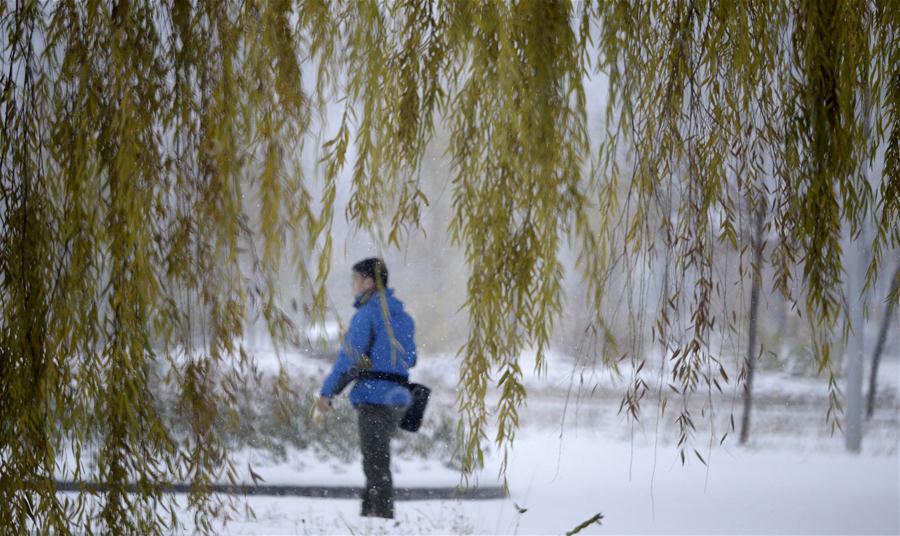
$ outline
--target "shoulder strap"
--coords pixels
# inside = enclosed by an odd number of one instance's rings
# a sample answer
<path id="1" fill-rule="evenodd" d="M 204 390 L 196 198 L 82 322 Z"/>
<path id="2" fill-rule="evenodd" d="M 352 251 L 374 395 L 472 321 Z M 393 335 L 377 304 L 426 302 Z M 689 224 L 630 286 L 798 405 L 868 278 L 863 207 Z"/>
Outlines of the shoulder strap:
<path id="1" fill-rule="evenodd" d="M 408 378 L 402 375 L 379 371 L 361 370 L 358 374 L 358 379 L 368 379 L 392 381 L 401 385 L 408 386 L 409 384 Z"/>

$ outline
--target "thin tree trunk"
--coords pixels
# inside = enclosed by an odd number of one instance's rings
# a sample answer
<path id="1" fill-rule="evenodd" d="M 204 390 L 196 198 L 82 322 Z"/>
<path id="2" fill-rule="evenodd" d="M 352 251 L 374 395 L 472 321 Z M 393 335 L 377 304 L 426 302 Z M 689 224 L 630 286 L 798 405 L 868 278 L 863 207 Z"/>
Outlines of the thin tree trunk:
<path id="1" fill-rule="evenodd" d="M 892 278 L 888 297 L 887 308 L 883 317 L 878 337 L 872 358 L 872 365 L 870 373 L 866 415 L 868 419 L 872 417 L 874 410 L 874 405 L 876 394 L 876 385 L 877 374 L 881 356 L 886 339 L 888 330 L 895 305 L 898 288 L 900 284 L 900 264 L 898 264 L 895 270 Z"/>
<path id="2" fill-rule="evenodd" d="M 756 213 L 753 242 L 754 260 L 752 266 L 752 281 L 750 303 L 748 338 L 747 369 L 744 390 L 744 404 L 739 444 L 745 444 L 749 438 L 750 416 L 752 405 L 752 388 L 757 359 L 755 350 L 757 334 L 759 298 L 761 283 L 762 258 L 763 242 L 762 238 L 764 213 L 764 203 L 760 202 L 757 208 Z"/>
<path id="3" fill-rule="evenodd" d="M 846 284 L 851 332 L 845 351 L 845 377 L 846 381 L 844 414 L 845 424 L 845 446 L 848 452 L 860 453 L 863 431 L 863 364 L 865 352 L 864 320 L 863 311 L 864 306 L 862 292 L 868 260 L 868 252 L 864 245 L 865 241 L 864 237 L 847 245 L 845 256 L 847 269 L 847 280 Z"/>

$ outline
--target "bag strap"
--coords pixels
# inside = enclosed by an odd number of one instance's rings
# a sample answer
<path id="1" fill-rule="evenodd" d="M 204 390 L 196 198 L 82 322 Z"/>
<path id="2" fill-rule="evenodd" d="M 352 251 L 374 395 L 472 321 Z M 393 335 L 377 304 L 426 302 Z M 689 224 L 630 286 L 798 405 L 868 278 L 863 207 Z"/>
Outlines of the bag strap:
<path id="1" fill-rule="evenodd" d="M 367 379 L 391 381 L 404 386 L 409 386 L 409 382 L 407 377 L 400 375 L 386 372 L 367 370 L 359 370 L 357 378 L 360 379 Z"/>

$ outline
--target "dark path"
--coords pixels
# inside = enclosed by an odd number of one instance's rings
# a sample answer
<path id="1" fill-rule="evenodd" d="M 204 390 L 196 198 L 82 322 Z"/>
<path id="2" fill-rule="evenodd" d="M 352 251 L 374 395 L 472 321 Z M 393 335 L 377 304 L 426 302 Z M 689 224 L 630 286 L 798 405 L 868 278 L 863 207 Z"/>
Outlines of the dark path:
<path id="1" fill-rule="evenodd" d="M 239 485 L 217 484 L 211 486 L 211 492 L 218 493 L 261 496 L 289 496 L 323 498 L 359 498 L 363 488 L 347 486 L 303 486 L 281 485 Z M 426 487 L 404 488 L 395 488 L 395 500 L 407 501 L 424 500 L 477 500 L 500 499 L 508 496 L 502 487 L 488 487 L 459 489 L 451 487 Z M 97 483 L 80 483 L 56 481 L 57 491 L 76 492 L 80 490 L 93 491 L 102 491 L 106 487 Z M 163 491 L 171 493 L 189 493 L 191 485 L 187 484 L 168 484 L 160 486 Z M 130 492 L 135 492 L 138 487 L 131 483 L 126 489 Z"/>

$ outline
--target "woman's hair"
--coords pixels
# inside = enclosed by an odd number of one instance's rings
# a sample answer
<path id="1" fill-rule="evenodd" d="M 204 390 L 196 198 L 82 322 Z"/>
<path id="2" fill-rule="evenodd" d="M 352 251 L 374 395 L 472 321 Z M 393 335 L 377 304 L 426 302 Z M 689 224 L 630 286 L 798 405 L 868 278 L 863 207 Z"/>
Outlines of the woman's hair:
<path id="1" fill-rule="evenodd" d="M 375 281 L 376 287 L 387 288 L 388 280 L 388 270 L 383 260 L 375 257 L 371 257 L 358 262 L 352 266 L 352 270 L 364 277 L 370 277 Z"/>

